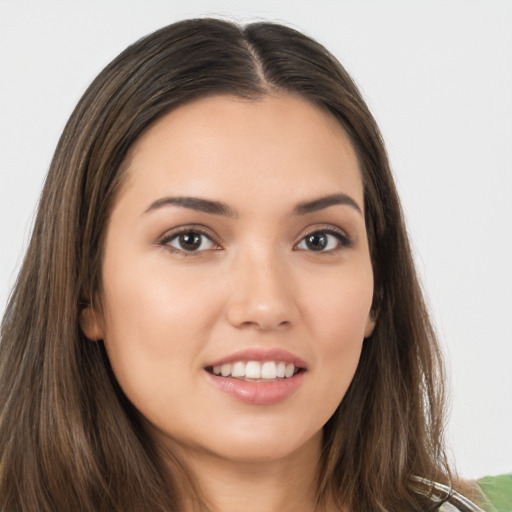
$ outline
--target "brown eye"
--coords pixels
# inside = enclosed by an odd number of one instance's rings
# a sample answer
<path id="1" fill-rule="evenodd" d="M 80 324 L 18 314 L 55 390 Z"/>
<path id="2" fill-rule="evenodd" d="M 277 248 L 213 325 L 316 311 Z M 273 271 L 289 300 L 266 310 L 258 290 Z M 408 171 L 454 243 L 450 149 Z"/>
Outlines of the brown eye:
<path id="1" fill-rule="evenodd" d="M 301 240 L 297 246 L 297 249 L 318 252 L 326 252 L 335 250 L 345 246 L 350 246 L 350 240 L 345 236 L 338 232 L 324 231 L 316 231 L 307 235 Z"/>
<path id="2" fill-rule="evenodd" d="M 305 237 L 304 242 L 308 249 L 315 251 L 320 251 L 325 250 L 328 246 L 329 242 L 328 235 L 324 233 L 314 233 Z"/>
<path id="3" fill-rule="evenodd" d="M 207 236 L 201 233 L 194 231 L 186 231 L 178 234 L 168 240 L 166 244 L 176 249 L 187 252 L 197 252 L 212 249 L 216 247 L 216 244 Z"/>

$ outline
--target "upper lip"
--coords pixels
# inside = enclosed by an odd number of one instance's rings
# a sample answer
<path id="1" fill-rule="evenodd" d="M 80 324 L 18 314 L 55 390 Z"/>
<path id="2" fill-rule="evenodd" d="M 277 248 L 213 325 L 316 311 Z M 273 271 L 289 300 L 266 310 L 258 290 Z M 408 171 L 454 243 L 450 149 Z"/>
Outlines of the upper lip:
<path id="1" fill-rule="evenodd" d="M 287 350 L 279 348 L 271 348 L 267 349 L 259 348 L 249 348 L 232 353 L 229 355 L 216 360 L 206 365 L 206 368 L 243 361 L 257 361 L 261 362 L 272 361 L 283 362 L 289 364 L 293 364 L 295 367 L 305 369 L 307 365 L 305 361 Z"/>

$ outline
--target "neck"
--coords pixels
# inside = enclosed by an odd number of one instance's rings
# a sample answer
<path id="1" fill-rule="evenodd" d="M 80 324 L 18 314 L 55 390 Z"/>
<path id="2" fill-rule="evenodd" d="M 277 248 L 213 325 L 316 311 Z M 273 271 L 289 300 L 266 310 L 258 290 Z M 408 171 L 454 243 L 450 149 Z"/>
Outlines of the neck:
<path id="1" fill-rule="evenodd" d="M 208 506 L 209 512 L 231 512 L 243 510 L 245 512 L 311 512 L 317 510 L 316 501 L 318 474 L 318 466 L 321 450 L 321 432 L 299 449 L 283 458 L 275 460 L 252 461 L 248 460 L 229 460 L 203 451 L 187 450 L 186 454 L 173 452 L 180 456 L 193 476 L 195 484 Z M 187 512 L 198 510 L 190 500 Z"/>

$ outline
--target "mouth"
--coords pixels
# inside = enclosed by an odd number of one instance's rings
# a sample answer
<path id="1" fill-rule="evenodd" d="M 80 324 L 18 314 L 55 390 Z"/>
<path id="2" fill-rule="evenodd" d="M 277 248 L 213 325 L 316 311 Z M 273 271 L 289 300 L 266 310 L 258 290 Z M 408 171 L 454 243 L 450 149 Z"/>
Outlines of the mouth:
<path id="1" fill-rule="evenodd" d="M 286 379 L 290 379 L 299 373 L 304 372 L 305 368 L 293 364 L 282 361 L 237 361 L 213 366 L 209 366 L 205 368 L 207 372 L 218 377 L 231 378 L 247 382 L 275 382 Z"/>
<path id="2" fill-rule="evenodd" d="M 299 391 L 304 381 L 308 368 L 305 361 L 289 351 L 278 348 L 248 348 L 212 362 L 204 368 L 207 381 L 225 396 L 245 404 L 263 406 L 276 405 L 292 399 Z"/>

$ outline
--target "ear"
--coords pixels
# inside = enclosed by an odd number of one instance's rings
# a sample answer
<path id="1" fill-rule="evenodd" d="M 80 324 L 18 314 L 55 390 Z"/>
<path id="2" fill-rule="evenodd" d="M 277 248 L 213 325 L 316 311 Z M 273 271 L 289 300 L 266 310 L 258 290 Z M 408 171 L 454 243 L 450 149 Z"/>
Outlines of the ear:
<path id="1" fill-rule="evenodd" d="M 94 310 L 93 306 L 89 305 L 82 310 L 79 317 L 80 326 L 83 332 L 87 338 L 93 341 L 97 341 L 104 338 L 104 329 L 102 320 L 101 315 Z"/>
<path id="2" fill-rule="evenodd" d="M 375 314 L 372 310 L 368 316 L 368 317 L 365 328 L 364 334 L 364 338 L 367 338 L 371 336 L 375 327 L 377 319 Z"/>

